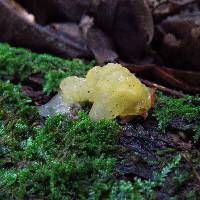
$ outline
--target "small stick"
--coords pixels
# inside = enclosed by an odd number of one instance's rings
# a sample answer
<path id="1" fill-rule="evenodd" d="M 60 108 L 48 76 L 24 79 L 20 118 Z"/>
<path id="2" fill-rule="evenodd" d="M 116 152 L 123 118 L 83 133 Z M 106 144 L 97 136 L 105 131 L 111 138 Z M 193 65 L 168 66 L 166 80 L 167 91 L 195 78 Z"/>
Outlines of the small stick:
<path id="1" fill-rule="evenodd" d="M 173 96 L 175 96 L 179 98 L 185 97 L 186 95 L 181 92 L 171 89 L 167 88 L 163 86 L 152 82 L 147 80 L 141 79 L 140 79 L 143 83 L 152 88 L 155 88 L 159 90 L 169 94 Z"/>

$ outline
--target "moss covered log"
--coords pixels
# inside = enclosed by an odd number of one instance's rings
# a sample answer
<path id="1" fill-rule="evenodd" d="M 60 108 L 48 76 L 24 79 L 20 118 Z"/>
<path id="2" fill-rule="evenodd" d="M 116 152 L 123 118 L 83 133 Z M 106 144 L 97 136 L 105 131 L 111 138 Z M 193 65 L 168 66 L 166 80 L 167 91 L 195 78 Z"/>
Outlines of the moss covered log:
<path id="1" fill-rule="evenodd" d="M 140 179 L 135 179 L 135 183 L 123 181 L 117 181 L 113 175 L 114 166 L 118 162 L 122 162 L 119 156 L 121 147 L 118 143 L 121 128 L 114 120 L 104 120 L 97 122 L 92 122 L 86 113 L 79 113 L 79 120 L 73 121 L 69 120 L 65 115 L 59 115 L 50 117 L 42 124 L 36 108 L 31 105 L 31 100 L 23 95 L 20 90 L 20 86 L 16 86 L 8 82 L 4 82 L 0 81 L 1 106 L 0 117 L 0 135 L 1 139 L 0 154 L 1 159 L 0 164 L 0 184 L 1 198 L 5 199 L 14 198 L 21 199 L 33 197 L 38 198 L 61 199 L 100 199 L 104 198 L 113 200 L 119 197 L 119 199 L 143 199 L 145 196 L 153 199 L 156 194 L 154 189 L 164 182 L 167 175 L 180 162 L 180 156 L 176 157 L 176 160 L 172 160 L 171 164 L 168 164 L 161 174 L 157 174 L 152 180 L 143 181 Z"/>
<path id="2" fill-rule="evenodd" d="M 177 152 L 171 155 L 162 149 L 162 160 L 156 161 L 143 159 L 136 161 L 137 152 L 130 152 L 120 144 L 120 138 L 123 133 L 122 128 L 115 120 L 104 120 L 97 122 L 92 122 L 89 118 L 87 112 L 80 112 L 77 120 L 70 120 L 64 115 L 59 115 L 47 118 L 41 118 L 33 101 L 22 93 L 21 86 L 32 74 L 40 73 L 45 80 L 42 88 L 49 92 L 56 90 L 60 80 L 63 76 L 74 75 L 84 75 L 93 63 L 86 64 L 79 60 L 69 61 L 47 55 L 36 54 L 23 49 L 13 48 L 4 44 L 0 44 L 0 76 L 4 81 L 0 80 L 0 199 L 10 200 L 11 199 L 93 199 L 128 200 L 157 199 L 161 193 L 167 186 L 177 192 L 169 192 L 169 196 L 173 199 L 198 199 L 200 192 L 197 187 L 191 187 L 191 182 L 197 180 L 195 174 L 185 163 L 184 157 L 181 152 Z M 181 117 L 185 119 L 188 123 L 197 123 L 199 120 L 199 106 L 194 104 L 199 101 L 198 97 L 187 97 L 183 99 L 175 99 L 159 93 L 154 114 L 162 130 L 167 129 L 174 116 Z M 130 162 L 140 162 L 141 166 L 145 165 L 156 170 L 149 179 L 139 178 L 137 176 L 129 178 L 125 177 L 115 177 L 116 166 Z M 200 168 L 199 152 L 196 149 L 193 154 L 192 163 L 198 172 Z M 17 77 L 18 85 L 5 81 L 5 77 Z M 181 192 L 181 188 L 189 182 L 190 186 L 185 192 Z"/>

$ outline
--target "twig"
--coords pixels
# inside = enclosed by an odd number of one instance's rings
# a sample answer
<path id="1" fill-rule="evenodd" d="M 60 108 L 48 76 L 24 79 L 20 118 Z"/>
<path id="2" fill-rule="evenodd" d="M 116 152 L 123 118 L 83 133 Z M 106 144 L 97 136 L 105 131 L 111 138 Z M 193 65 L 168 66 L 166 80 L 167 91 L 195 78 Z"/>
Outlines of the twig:
<path id="1" fill-rule="evenodd" d="M 140 79 L 144 84 L 152 88 L 155 88 L 166 93 L 170 94 L 170 95 L 178 97 L 179 98 L 187 96 L 181 92 L 171 89 L 167 88 L 163 86 L 152 82 L 147 80 L 141 79 Z"/>

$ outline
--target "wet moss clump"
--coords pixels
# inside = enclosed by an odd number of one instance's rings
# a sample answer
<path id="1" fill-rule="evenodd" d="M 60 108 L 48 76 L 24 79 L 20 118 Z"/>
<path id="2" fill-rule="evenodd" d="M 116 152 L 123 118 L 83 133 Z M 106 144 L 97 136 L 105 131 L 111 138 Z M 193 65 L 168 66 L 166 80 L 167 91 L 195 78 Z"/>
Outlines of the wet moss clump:
<path id="1" fill-rule="evenodd" d="M 158 121 L 159 129 L 164 132 L 169 125 L 174 119 L 178 118 L 183 120 L 187 122 L 187 123 L 191 123 L 195 125 L 195 129 L 194 140 L 196 143 L 200 138 L 200 122 L 199 124 L 200 116 L 200 105 L 196 105 L 194 104 L 200 102 L 200 97 L 196 96 L 187 96 L 183 98 L 176 98 L 167 96 L 162 93 L 158 93 L 157 96 L 157 100 L 156 105 L 154 109 L 153 114 L 156 118 Z"/>
<path id="2" fill-rule="evenodd" d="M 57 90 L 60 82 L 64 77 L 75 75 L 80 76 L 84 76 L 89 69 L 94 66 L 94 62 L 86 63 L 79 59 L 67 60 L 57 57 L 46 54 L 37 54 L 22 48 L 17 48 L 11 47 L 7 44 L 0 43 L 0 75 L 10 76 L 12 77 L 16 77 L 22 81 L 26 80 L 29 76 L 35 74 L 40 73 L 44 78 L 45 84 L 44 82 L 43 88 L 45 92 L 49 93 Z"/>
<path id="3" fill-rule="evenodd" d="M 30 104 L 31 100 L 22 95 L 19 86 L 15 86 L 10 83 L 0 82 L 1 104 L 0 127 L 0 134 L 1 140 L 0 155 L 1 159 L 0 166 L 0 187 L 1 192 L 8 196 L 17 198 L 34 197 L 40 198 L 47 197 L 52 199 L 73 198 L 77 198 L 82 199 L 90 196 L 94 193 L 96 197 L 100 197 L 108 192 L 112 184 L 108 182 L 113 181 L 112 174 L 113 168 L 117 160 L 117 152 L 119 148 L 118 143 L 120 128 L 115 121 L 108 120 L 104 120 L 97 122 L 92 122 L 86 113 L 80 113 L 78 120 L 74 121 L 69 120 L 66 116 L 60 115 L 48 118 L 44 124 L 38 124 L 39 117 L 35 108 Z"/>

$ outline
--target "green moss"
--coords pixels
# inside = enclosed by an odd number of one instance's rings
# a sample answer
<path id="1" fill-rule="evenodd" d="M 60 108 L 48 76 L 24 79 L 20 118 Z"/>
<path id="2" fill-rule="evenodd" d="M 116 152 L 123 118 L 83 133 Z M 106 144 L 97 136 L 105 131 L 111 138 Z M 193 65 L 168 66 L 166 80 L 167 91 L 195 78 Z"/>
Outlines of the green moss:
<path id="1" fill-rule="evenodd" d="M 199 188 L 197 189 L 198 188 L 192 190 L 187 193 L 186 194 L 186 199 L 189 200 L 198 200 L 200 195 L 200 189 Z"/>
<path id="2" fill-rule="evenodd" d="M 8 82 L 0 82 L 1 104 L 1 113 L 0 126 L 1 140 L 0 157 L 2 158 L 0 164 L 0 187 L 3 192 L 15 198 L 24 198 L 27 196 L 36 196 L 39 198 L 47 197 L 51 199 L 73 198 L 75 194 L 79 199 L 85 199 L 94 194 L 98 198 L 107 194 L 114 180 L 112 177 L 113 168 L 117 161 L 117 153 L 119 149 L 118 142 L 120 128 L 115 121 L 108 120 L 104 120 L 97 122 L 92 122 L 86 113 L 80 113 L 79 119 L 75 121 L 70 121 L 65 115 L 60 115 L 48 118 L 42 128 L 37 122 L 39 117 L 36 109 L 31 104 L 31 100 L 20 93 L 20 86 L 15 86 Z"/>
<path id="3" fill-rule="evenodd" d="M 16 86 L 8 82 L 0 82 L 1 105 L 0 130 L 0 158 L 0 186 L 1 198 L 6 199 L 14 198 L 19 199 L 31 198 L 66 199 L 118 199 L 122 200 L 129 199 L 154 199 L 156 192 L 156 188 L 161 186 L 164 182 L 167 176 L 178 164 L 180 160 L 180 156 L 175 157 L 172 161 L 167 164 L 159 174 L 155 174 L 153 180 L 146 180 L 136 179 L 133 183 L 125 181 L 118 181 L 114 178 L 113 173 L 116 164 L 121 161 L 120 154 L 121 148 L 118 144 L 120 128 L 116 121 L 110 120 L 104 120 L 97 122 L 91 121 L 87 114 L 83 112 L 79 114 L 79 118 L 75 121 L 71 121 L 64 115 L 59 115 L 49 118 L 42 124 L 36 108 L 32 105 L 31 100 L 23 95 L 20 90 L 20 86 Z"/>
<path id="4" fill-rule="evenodd" d="M 0 43 L 0 75 L 13 76 L 18 77 L 21 81 L 27 79 L 30 75 L 40 73 L 45 77 L 44 90 L 45 92 L 49 93 L 57 90 L 61 79 L 67 76 L 75 75 L 80 76 L 85 75 L 88 70 L 94 65 L 94 62 L 87 64 L 82 61 L 78 59 L 71 60 L 67 60 L 56 57 L 46 54 L 37 54 L 21 48 L 15 48 L 8 46 L 10 45 Z"/>
<path id="5" fill-rule="evenodd" d="M 172 179 L 172 182 L 173 186 L 177 188 L 178 189 L 185 183 L 186 183 L 194 177 L 192 176 L 191 175 L 188 171 L 184 171 L 176 170 L 174 175 Z"/>
<path id="6" fill-rule="evenodd" d="M 194 105 L 193 102 L 200 101 L 200 97 L 196 96 L 189 96 L 182 98 L 175 98 L 167 96 L 161 93 L 157 93 L 157 100 L 155 108 L 153 112 L 153 114 L 156 118 L 158 121 L 160 130 L 165 131 L 165 130 L 172 121 L 177 118 L 183 119 L 185 122 L 196 124 L 196 131 L 194 137 L 194 141 L 196 142 L 199 140 L 200 136 L 200 126 L 199 122 L 200 116 L 200 106 Z"/>
<path id="7" fill-rule="evenodd" d="M 136 190 L 131 182 L 122 180 L 122 181 L 117 182 L 113 184 L 112 189 L 110 195 L 110 200 L 117 200 L 115 199 L 122 200 L 127 200 L 125 199 L 130 200 L 128 199 L 133 200 L 143 200 L 144 198 L 140 193 L 138 190 Z"/>
<path id="8" fill-rule="evenodd" d="M 121 148 L 118 144 L 120 128 L 116 121 L 109 120 L 105 120 L 98 122 L 92 122 L 86 113 L 80 113 L 79 118 L 75 121 L 71 121 L 64 115 L 59 115 L 45 119 L 40 117 L 37 110 L 32 101 L 21 93 L 21 87 L 22 86 L 0 81 L 0 199 L 24 199 L 35 198 L 42 199 L 46 198 L 51 199 L 118 199 L 122 200 L 129 199 L 155 199 L 157 191 L 161 188 L 165 187 L 165 181 L 168 175 L 177 168 L 181 159 L 180 155 L 175 156 L 159 173 L 154 173 L 152 180 L 143 180 L 139 178 L 135 178 L 132 182 L 121 180 L 116 180 L 113 174 L 116 164 L 122 162 Z M 45 79 L 44 90 L 50 92 L 58 87 L 59 80 L 68 75 L 84 75 L 92 64 L 86 65 L 79 60 L 69 61 L 47 55 L 40 55 L 21 49 L 12 48 L 4 44 L 0 44 L 0 76 L 4 75 L 8 76 L 17 76 L 21 81 L 25 80 L 32 74 L 41 73 Z M 181 99 L 176 99 L 159 94 L 157 104 L 154 113 L 159 122 L 159 126 L 163 131 L 175 117 L 180 117 L 189 122 L 198 124 L 199 116 L 199 106 L 194 106 L 193 101 L 199 101 L 199 97 L 188 97 Z M 186 180 L 187 176 L 182 176 L 176 173 L 173 179 L 175 185 L 182 185 Z M 197 195 L 196 191 L 192 191 L 187 195 L 192 198 Z M 198 132 L 200 132 L 197 125 L 195 137 L 197 141 L 199 139 Z M 172 151 L 168 148 L 168 154 Z"/>
<path id="9" fill-rule="evenodd" d="M 156 188 L 160 187 L 164 187 L 165 182 L 168 175 L 175 169 L 179 166 L 181 160 L 181 156 L 182 155 L 178 154 L 161 170 L 161 172 L 154 173 L 152 180 L 141 180 L 140 178 L 136 178 L 133 186 L 135 189 L 135 190 L 140 192 L 145 198 L 146 199 L 156 199 L 156 191 L 155 193 Z"/>

